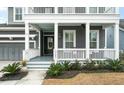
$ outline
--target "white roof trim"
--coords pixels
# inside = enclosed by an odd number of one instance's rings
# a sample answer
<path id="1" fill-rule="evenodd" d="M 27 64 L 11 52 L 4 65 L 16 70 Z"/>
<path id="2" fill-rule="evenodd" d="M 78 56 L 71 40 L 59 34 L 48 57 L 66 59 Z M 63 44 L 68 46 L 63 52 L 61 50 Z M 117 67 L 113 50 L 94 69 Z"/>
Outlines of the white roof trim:
<path id="1" fill-rule="evenodd" d="M 0 41 L 0 43 L 24 43 L 26 41 L 22 40 L 4 40 Z M 33 42 L 33 43 L 37 41 L 34 40 L 31 40 L 29 41 L 30 43 Z"/>
<path id="2" fill-rule="evenodd" d="M 0 38 L 7 38 L 5 37 L 9 38 L 16 37 L 16 38 L 20 38 L 25 37 L 25 34 L 17 34 L 11 35 L 13 34 L 6 34 L 8 35 L 4 34 L 2 34 L 1 33 Z M 34 35 L 29 35 L 29 37 L 33 38 L 38 35 L 36 34 L 32 34 Z"/>
<path id="3" fill-rule="evenodd" d="M 25 27 L 0 27 L 0 31 L 7 31 L 11 30 L 16 31 L 14 30 L 18 31 L 22 30 L 20 31 L 25 30 Z M 32 27 L 30 27 L 29 30 L 38 30 L 36 28 Z"/>

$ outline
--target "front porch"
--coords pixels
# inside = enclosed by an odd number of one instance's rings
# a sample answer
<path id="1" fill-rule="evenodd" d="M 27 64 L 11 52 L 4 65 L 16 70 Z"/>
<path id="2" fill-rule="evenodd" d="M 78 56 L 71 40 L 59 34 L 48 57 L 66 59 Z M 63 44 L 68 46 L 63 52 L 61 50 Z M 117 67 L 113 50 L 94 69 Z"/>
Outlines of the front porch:
<path id="1" fill-rule="evenodd" d="M 25 26 L 25 51 L 23 51 L 23 59 L 35 61 L 40 61 L 48 58 L 46 57 L 50 55 L 54 57 L 49 60 L 50 61 L 54 60 L 55 64 L 57 61 L 70 60 L 85 60 L 89 59 L 96 60 L 115 59 L 118 59 L 119 57 L 119 33 L 119 25 L 116 23 L 53 23 L 52 25 L 53 27 L 49 30 L 46 28 L 45 27 L 45 26 L 48 27 L 49 23 L 26 23 Z M 37 25 L 39 33 L 50 33 L 50 30 L 51 30 L 53 34 L 49 35 L 45 34 L 39 34 L 38 42 L 39 42 L 36 49 L 30 49 L 29 42 L 29 25 L 33 25 L 33 26 L 37 24 Z M 43 41 L 41 40 L 45 37 L 44 36 L 52 37 L 53 35 L 53 39 L 45 40 L 47 41 Z M 113 36 L 111 36 L 112 38 L 106 33 L 110 32 L 113 33 Z M 46 52 L 45 48 L 50 48 L 48 49 L 52 51 L 47 52 L 48 50 Z M 37 56 L 42 56 L 38 58 L 37 57 Z M 36 59 L 31 59 L 34 58 Z M 46 47 L 45 45 L 46 43 Z"/>

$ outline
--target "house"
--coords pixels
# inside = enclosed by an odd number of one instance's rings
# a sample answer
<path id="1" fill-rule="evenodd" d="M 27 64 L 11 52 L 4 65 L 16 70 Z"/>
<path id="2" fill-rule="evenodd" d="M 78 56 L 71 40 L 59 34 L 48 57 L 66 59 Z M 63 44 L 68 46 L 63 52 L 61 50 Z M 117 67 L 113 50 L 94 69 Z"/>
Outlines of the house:
<path id="1" fill-rule="evenodd" d="M 98 60 L 104 60 L 109 58 L 112 59 L 118 59 L 119 57 L 119 8 L 113 7 L 24 7 L 26 8 L 20 7 L 8 7 L 8 23 L 6 24 L 1 24 L 0 29 L 0 60 L 19 60 L 23 59 L 28 61 L 28 68 L 31 69 L 43 69 L 48 68 L 52 61 L 56 63 L 60 61 L 70 60 L 71 61 L 78 60 L 82 61 L 87 59 Z"/>

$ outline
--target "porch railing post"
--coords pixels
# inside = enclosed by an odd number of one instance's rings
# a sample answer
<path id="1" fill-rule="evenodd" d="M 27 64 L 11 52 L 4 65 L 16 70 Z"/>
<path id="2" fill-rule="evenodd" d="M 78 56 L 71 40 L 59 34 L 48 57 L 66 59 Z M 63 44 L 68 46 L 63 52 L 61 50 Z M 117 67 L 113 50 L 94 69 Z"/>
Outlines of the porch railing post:
<path id="1" fill-rule="evenodd" d="M 54 42 L 55 40 L 54 45 L 54 57 L 55 65 L 57 62 L 57 57 L 58 59 L 57 55 L 58 43 L 58 23 L 54 23 Z"/>
<path id="2" fill-rule="evenodd" d="M 27 22 L 25 22 L 25 50 L 29 49 L 29 23 Z"/>
<path id="3" fill-rule="evenodd" d="M 86 59 L 89 59 L 89 43 L 90 45 L 89 40 L 90 26 L 90 23 L 86 23 Z"/>
<path id="4" fill-rule="evenodd" d="M 114 36 L 114 42 L 115 54 L 115 59 L 119 59 L 119 23 L 115 23 L 115 27 L 114 34 L 115 38 Z"/>

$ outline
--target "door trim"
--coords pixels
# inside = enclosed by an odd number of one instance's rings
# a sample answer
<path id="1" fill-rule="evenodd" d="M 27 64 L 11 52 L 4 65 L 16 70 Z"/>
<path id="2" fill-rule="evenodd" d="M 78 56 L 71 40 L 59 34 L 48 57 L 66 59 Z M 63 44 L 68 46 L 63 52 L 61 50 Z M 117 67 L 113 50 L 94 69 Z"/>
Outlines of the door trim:
<path id="1" fill-rule="evenodd" d="M 43 35 L 43 56 L 47 56 L 47 54 L 45 54 L 45 52 L 44 48 L 45 50 L 44 45 L 45 45 L 44 38 L 47 37 L 53 37 L 53 45 L 54 45 L 54 36 L 52 35 L 53 36 L 49 35 L 45 36 L 47 35 Z M 54 47 L 54 46 L 53 46 L 53 47 Z"/>

